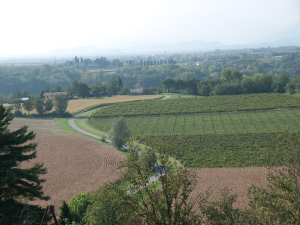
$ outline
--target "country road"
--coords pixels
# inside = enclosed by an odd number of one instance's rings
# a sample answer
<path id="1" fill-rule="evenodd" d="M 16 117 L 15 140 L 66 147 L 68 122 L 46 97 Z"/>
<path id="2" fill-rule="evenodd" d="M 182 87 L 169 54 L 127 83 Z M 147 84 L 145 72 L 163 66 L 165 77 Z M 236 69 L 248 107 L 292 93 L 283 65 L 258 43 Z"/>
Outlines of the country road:
<path id="1" fill-rule="evenodd" d="M 88 132 L 76 126 L 75 121 L 76 118 L 82 115 L 91 111 L 96 110 L 94 109 L 87 111 L 79 114 L 75 116 L 70 119 L 69 118 L 68 124 L 74 129 L 79 132 L 87 135 L 98 139 L 102 139 L 102 137 Z M 112 141 L 108 139 L 105 139 L 105 141 L 111 143 Z"/>
<path id="2" fill-rule="evenodd" d="M 76 118 L 82 115 L 91 111 L 96 110 L 94 109 L 87 111 L 79 114 L 69 119 L 68 124 L 74 129 L 79 132 L 84 134 L 98 139 L 102 139 L 102 137 L 88 132 L 76 126 L 75 121 Z M 149 178 L 147 185 L 152 183 L 156 181 L 163 175 L 164 175 L 164 171 L 161 175 L 158 171 L 159 171 L 158 166 L 161 164 L 158 162 L 156 162 L 155 169 L 156 172 L 155 173 L 153 176 Z M 108 139 L 105 139 L 106 142 L 112 143 L 112 141 Z M 136 191 L 142 188 L 143 187 L 141 187 L 136 190 Z M 166 96 L 166 98 L 170 97 L 171 96 Z"/>

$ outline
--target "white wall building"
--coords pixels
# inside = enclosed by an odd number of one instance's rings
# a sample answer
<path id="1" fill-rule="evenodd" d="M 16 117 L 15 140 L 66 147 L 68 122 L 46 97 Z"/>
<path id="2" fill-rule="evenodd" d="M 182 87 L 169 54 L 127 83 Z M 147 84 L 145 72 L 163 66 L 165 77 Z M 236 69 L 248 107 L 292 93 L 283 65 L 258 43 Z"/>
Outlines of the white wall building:
<path id="1" fill-rule="evenodd" d="M 142 86 L 142 82 L 141 80 L 137 80 L 137 84 L 133 87 L 135 88 L 131 88 L 130 91 L 131 94 L 143 94 L 145 89 L 144 88 L 143 84 Z"/>

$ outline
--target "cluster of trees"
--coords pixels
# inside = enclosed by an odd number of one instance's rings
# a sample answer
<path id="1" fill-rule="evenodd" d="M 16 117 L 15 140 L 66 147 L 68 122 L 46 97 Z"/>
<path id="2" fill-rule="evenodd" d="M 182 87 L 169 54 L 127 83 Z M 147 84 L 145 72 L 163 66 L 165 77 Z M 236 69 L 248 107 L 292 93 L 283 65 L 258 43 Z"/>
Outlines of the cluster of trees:
<path id="1" fill-rule="evenodd" d="M 123 64 L 118 58 L 113 60 L 112 62 L 108 61 L 106 57 L 103 57 L 97 58 L 94 60 L 93 60 L 89 58 L 84 58 L 75 56 L 74 60 L 66 61 L 66 64 L 69 66 L 73 66 L 77 68 L 85 67 L 98 68 L 104 68 L 110 65 L 114 67 L 116 66 L 119 67 L 123 66 Z"/>
<path id="2" fill-rule="evenodd" d="M 266 157 L 269 162 L 269 173 L 267 177 L 267 187 L 257 187 L 252 185 L 249 189 L 249 208 L 243 209 L 234 207 L 237 196 L 225 187 L 221 188 L 221 197 L 217 199 L 210 199 L 211 192 L 209 188 L 205 193 L 200 193 L 196 199 L 191 199 L 190 195 L 196 184 L 196 175 L 180 164 L 170 160 L 171 150 L 157 142 L 151 143 L 151 147 L 147 148 L 143 154 L 129 150 L 128 158 L 122 164 L 126 169 L 119 184 L 108 184 L 93 195 L 86 193 L 75 197 L 68 203 L 62 205 L 60 213 L 60 224 L 67 224 L 66 222 L 77 224 L 194 224 L 284 224 L 298 224 L 300 220 L 299 207 L 300 199 L 299 192 L 300 153 L 299 144 L 300 140 L 297 135 L 286 132 L 281 138 L 281 147 L 285 156 L 285 167 L 278 168 L 278 159 L 282 160 L 282 157 L 270 159 Z M 160 183 L 159 187 L 154 183 L 149 182 L 149 177 L 153 176 L 155 170 Z M 161 163 L 153 163 L 154 158 Z M 157 153 L 157 158 L 153 157 Z"/>
<path id="3" fill-rule="evenodd" d="M 15 115 L 18 116 L 22 116 L 21 109 L 22 108 L 28 112 L 28 114 L 35 109 L 38 114 L 42 115 L 48 112 L 52 111 L 53 107 L 55 107 L 55 111 L 56 113 L 61 115 L 65 113 L 67 108 L 69 99 L 68 96 L 64 95 L 58 95 L 54 96 L 54 101 L 53 101 L 49 99 L 45 101 L 44 100 L 44 99 L 37 95 L 38 96 L 29 96 L 29 92 L 25 90 L 15 90 L 13 94 L 10 96 L 13 107 L 12 107 L 15 111 Z M 25 97 L 29 97 L 29 99 L 24 101 L 21 100 Z M 35 97 L 35 99 L 32 98 Z"/>
<path id="4" fill-rule="evenodd" d="M 97 97 L 103 95 L 107 95 L 109 96 L 118 94 L 121 95 L 125 95 L 130 92 L 130 89 L 128 85 L 123 86 L 123 82 L 122 82 L 121 78 L 116 79 L 115 77 L 110 77 L 110 79 L 106 82 L 108 83 L 97 82 L 92 84 L 88 86 L 88 85 L 82 82 L 78 82 L 75 78 L 72 82 L 71 85 L 66 88 L 66 90 L 72 99 L 75 96 L 83 98 L 88 97 Z"/>
<path id="5" fill-rule="evenodd" d="M 233 70 L 232 71 L 226 68 L 227 69 L 222 70 L 220 78 L 214 78 L 209 80 L 201 81 L 195 78 L 183 80 L 179 79 L 173 80 L 175 79 L 168 78 L 162 81 L 162 85 L 169 93 L 171 89 L 174 92 L 178 92 L 183 89 L 185 93 L 189 94 L 205 96 L 214 95 L 232 95 L 239 94 L 262 93 L 271 93 L 269 92 L 283 93 L 287 92 L 293 94 L 300 91 L 300 77 L 295 76 L 290 79 L 287 75 L 283 73 L 277 76 L 274 76 L 270 74 L 261 74 L 255 73 L 251 76 L 242 75 L 239 71 Z"/>
<path id="6" fill-rule="evenodd" d="M 22 114 L 20 111 L 22 107 L 29 113 L 34 109 L 41 115 L 45 114 L 44 113 L 52 111 L 53 107 L 55 107 L 57 113 L 61 115 L 65 112 L 68 105 L 69 98 L 73 98 L 76 96 L 80 98 L 93 97 L 98 97 L 104 95 L 110 96 L 119 94 L 120 95 L 127 95 L 130 91 L 130 87 L 127 85 L 123 86 L 121 78 L 117 79 L 111 76 L 107 83 L 98 82 L 88 85 L 82 82 L 78 82 L 75 78 L 72 82 L 71 85 L 65 88 L 57 85 L 50 89 L 48 85 L 39 94 L 31 95 L 29 91 L 24 89 L 20 90 L 16 89 L 12 94 L 8 96 L 4 96 L 0 95 L 0 104 L 8 103 L 12 104 L 15 111 L 15 116 L 21 116 Z M 62 95 L 57 95 L 54 97 L 54 101 L 48 100 L 44 101 L 44 93 L 63 92 L 66 91 L 68 94 L 68 96 Z M 30 98 L 25 101 L 21 98 Z"/>
<path id="7" fill-rule="evenodd" d="M 249 76 L 253 74 L 271 74 L 274 76 L 284 73 L 290 78 L 300 74 L 299 60 L 300 56 L 300 52 L 292 52 L 285 55 L 280 58 L 276 59 L 263 60 L 249 57 L 241 58 L 240 57 L 229 59 L 225 61 L 204 61 L 200 66 L 190 65 L 186 66 L 175 64 L 171 59 L 162 63 L 151 60 L 133 61 L 125 63 L 128 66 L 109 74 L 102 71 L 93 73 L 85 69 L 80 70 L 76 69 L 68 63 L 49 65 L 16 67 L 12 66 L 6 66 L 0 67 L 0 94 L 5 95 L 10 95 L 14 89 L 24 89 L 28 90 L 32 93 L 39 93 L 44 86 L 54 87 L 56 85 L 66 88 L 75 79 L 88 85 L 98 82 L 107 82 L 112 77 L 120 77 L 124 83 L 134 87 L 137 79 L 141 79 L 147 88 L 152 86 L 157 87 L 161 87 L 161 81 L 167 78 L 186 80 L 194 78 L 200 81 L 209 80 L 213 78 L 220 78 L 223 70 L 227 68 L 232 71 L 234 70 L 238 71 L 242 74 Z M 114 66 L 123 64 L 118 58 L 112 62 Z M 101 58 L 96 62 L 102 62 Z"/>
<path id="8" fill-rule="evenodd" d="M 104 57 L 97 58 L 94 60 L 88 58 L 84 58 L 75 56 L 74 59 L 74 61 L 67 61 L 66 63 L 71 66 L 75 66 L 75 64 L 77 68 L 77 66 L 88 67 L 104 68 L 106 67 L 110 64 L 108 60 Z"/>

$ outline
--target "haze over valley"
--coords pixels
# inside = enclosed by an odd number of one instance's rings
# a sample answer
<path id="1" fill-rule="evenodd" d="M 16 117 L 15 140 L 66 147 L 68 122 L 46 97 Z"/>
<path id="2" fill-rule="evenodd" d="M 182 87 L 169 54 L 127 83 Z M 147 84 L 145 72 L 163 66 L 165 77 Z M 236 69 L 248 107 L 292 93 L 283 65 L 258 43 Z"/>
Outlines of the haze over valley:
<path id="1" fill-rule="evenodd" d="M 134 224 L 139 225 L 162 224 L 233 224 L 300 224 L 299 206 L 300 202 L 300 67 L 300 0 L 154 0 L 150 1 L 128 0 L 95 1 L 18 0 L 1 2 L 0 71 L 0 224 L 53 224 L 59 225 L 76 224 Z"/>

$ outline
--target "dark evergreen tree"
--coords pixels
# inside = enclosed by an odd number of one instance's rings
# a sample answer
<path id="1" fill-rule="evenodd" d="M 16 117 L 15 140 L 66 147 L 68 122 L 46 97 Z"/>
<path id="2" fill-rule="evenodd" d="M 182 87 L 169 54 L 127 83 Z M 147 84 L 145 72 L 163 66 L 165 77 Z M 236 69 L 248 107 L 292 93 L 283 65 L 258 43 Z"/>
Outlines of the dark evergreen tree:
<path id="1" fill-rule="evenodd" d="M 46 111 L 51 111 L 53 107 L 53 102 L 49 99 L 48 99 L 44 102 L 45 110 Z"/>
<path id="2" fill-rule="evenodd" d="M 120 90 L 122 89 L 123 85 L 123 83 L 120 77 L 119 76 L 118 82 L 118 86 Z"/>
<path id="3" fill-rule="evenodd" d="M 44 196 L 42 189 L 42 183 L 46 181 L 43 179 L 39 179 L 39 174 L 46 174 L 46 168 L 43 167 L 43 164 L 36 164 L 32 167 L 25 169 L 21 167 L 21 163 L 36 158 L 36 143 L 25 144 L 26 142 L 34 139 L 35 135 L 32 131 L 27 134 L 27 126 L 24 126 L 17 130 L 12 132 L 8 128 L 8 126 L 13 119 L 12 115 L 9 109 L 6 108 L 2 105 L 0 105 L 0 224 L 13 224 L 13 223 L 27 220 L 26 224 L 34 224 L 40 222 L 43 215 L 43 209 L 38 206 L 33 205 L 29 205 L 23 202 L 32 201 L 36 199 L 49 200 L 49 196 Z"/>
<path id="4" fill-rule="evenodd" d="M 60 225 L 65 225 L 69 224 L 66 222 L 70 222 L 71 215 L 70 210 L 68 206 L 64 200 L 60 209 L 58 223 Z"/>

